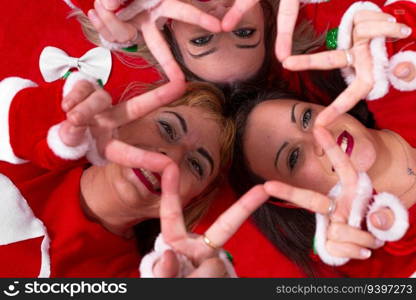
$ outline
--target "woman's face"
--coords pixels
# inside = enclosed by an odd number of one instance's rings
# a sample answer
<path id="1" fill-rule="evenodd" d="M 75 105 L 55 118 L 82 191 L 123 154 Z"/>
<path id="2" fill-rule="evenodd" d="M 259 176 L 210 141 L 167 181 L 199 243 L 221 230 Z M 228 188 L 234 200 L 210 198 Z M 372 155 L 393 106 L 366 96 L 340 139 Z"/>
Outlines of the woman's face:
<path id="1" fill-rule="evenodd" d="M 220 145 L 219 141 L 220 131 L 219 125 L 208 113 L 201 109 L 185 106 L 163 107 L 146 116 L 119 129 L 119 139 L 138 148 L 164 154 L 171 158 L 180 168 L 180 195 L 184 206 L 193 198 L 201 194 L 219 173 L 220 155 Z M 144 169 L 133 169 L 114 164 L 109 166 L 111 174 L 111 181 L 120 196 L 133 207 L 144 203 L 155 208 L 154 213 L 157 218 L 160 196 L 161 174 L 156 174 Z"/>
<path id="2" fill-rule="evenodd" d="M 244 140 L 244 152 L 252 170 L 258 175 L 267 180 L 279 180 L 298 187 L 312 189 L 326 194 L 338 182 L 338 178 L 323 150 L 315 141 L 312 130 L 315 119 L 319 112 L 323 110 L 323 106 L 292 100 L 271 100 L 262 103 L 255 108 L 249 117 Z M 377 161 L 377 155 L 381 153 L 379 144 L 370 130 L 365 127 L 357 120 L 348 114 L 344 114 L 328 128 L 339 145 L 350 156 L 353 166 L 359 171 L 369 171 Z"/>
<path id="3" fill-rule="evenodd" d="M 264 29 L 264 18 L 262 8 L 260 4 L 256 4 L 251 10 L 247 12 L 234 31 L 214 34 L 205 30 L 200 27 L 181 22 L 173 21 L 171 24 L 171 29 L 176 40 L 185 63 L 188 69 L 199 77 L 207 81 L 219 83 L 228 83 L 240 80 L 245 80 L 254 76 L 260 68 L 265 58 Z M 234 1 L 227 0 L 213 1 L 205 1 L 191 0 L 192 4 L 203 11 L 222 19 L 225 14 L 230 8 Z"/>

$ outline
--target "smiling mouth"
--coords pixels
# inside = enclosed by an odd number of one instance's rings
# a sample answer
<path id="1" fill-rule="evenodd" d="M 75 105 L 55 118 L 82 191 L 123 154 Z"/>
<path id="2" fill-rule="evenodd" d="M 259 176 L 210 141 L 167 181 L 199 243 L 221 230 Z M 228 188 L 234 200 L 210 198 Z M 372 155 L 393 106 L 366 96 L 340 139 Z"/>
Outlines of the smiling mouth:
<path id="1" fill-rule="evenodd" d="M 343 152 L 350 156 L 353 150 L 354 144 L 354 139 L 351 134 L 350 135 L 347 131 L 343 131 L 337 140 L 337 144 L 339 145 Z"/>
<path id="2" fill-rule="evenodd" d="M 135 174 L 147 189 L 152 193 L 157 195 L 161 195 L 161 177 L 158 173 L 153 173 L 145 169 L 141 168 L 137 169 L 133 169 L 133 170 Z"/>

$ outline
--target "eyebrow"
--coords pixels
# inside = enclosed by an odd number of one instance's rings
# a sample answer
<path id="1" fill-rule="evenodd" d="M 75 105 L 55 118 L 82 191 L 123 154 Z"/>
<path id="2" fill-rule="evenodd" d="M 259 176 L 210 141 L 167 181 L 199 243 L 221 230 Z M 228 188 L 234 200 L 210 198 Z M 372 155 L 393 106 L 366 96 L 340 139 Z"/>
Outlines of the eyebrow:
<path id="1" fill-rule="evenodd" d="M 288 142 L 285 142 L 280 148 L 277 153 L 275 158 L 275 162 L 274 163 L 275 167 L 277 167 L 278 160 L 280 155 L 284 148 L 288 146 Z"/>
<path id="2" fill-rule="evenodd" d="M 187 123 L 186 122 L 183 117 L 179 114 L 175 112 L 171 111 L 165 111 L 165 113 L 168 113 L 173 115 L 176 116 L 179 121 L 183 131 L 185 132 L 183 133 L 187 133 L 188 131 Z"/>
<path id="3" fill-rule="evenodd" d="M 295 103 L 292 108 L 291 113 L 291 121 L 292 123 L 296 123 L 295 110 L 296 106 L 300 103 Z"/>
<path id="4" fill-rule="evenodd" d="M 217 50 L 217 48 L 215 47 L 211 49 L 200 54 L 193 54 L 188 51 L 189 55 L 194 58 L 197 59 L 198 59 L 216 52 Z M 241 44 L 237 44 L 236 47 L 240 49 L 250 49 L 257 48 L 260 44 L 262 40 L 261 38 L 257 43 L 253 44 L 245 45 Z"/>
<path id="5" fill-rule="evenodd" d="M 198 148 L 197 151 L 200 154 L 205 158 L 207 159 L 211 167 L 211 169 L 210 176 L 213 172 L 214 168 L 214 161 L 213 159 L 206 149 L 202 148 Z"/>

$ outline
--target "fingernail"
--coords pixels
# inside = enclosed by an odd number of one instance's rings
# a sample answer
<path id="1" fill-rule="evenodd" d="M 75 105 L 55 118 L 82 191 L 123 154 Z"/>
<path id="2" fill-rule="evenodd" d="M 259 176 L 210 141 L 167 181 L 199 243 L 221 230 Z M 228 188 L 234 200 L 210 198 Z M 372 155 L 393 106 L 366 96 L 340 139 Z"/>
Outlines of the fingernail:
<path id="1" fill-rule="evenodd" d="M 398 76 L 404 78 L 402 77 L 406 77 L 410 75 L 411 71 L 409 68 L 406 67 L 401 69 L 398 72 Z"/>
<path id="2" fill-rule="evenodd" d="M 388 20 L 388 22 L 394 23 L 398 22 L 397 21 L 395 17 L 389 17 Z"/>
<path id="3" fill-rule="evenodd" d="M 401 28 L 401 33 L 405 36 L 407 37 L 408 36 L 412 33 L 412 29 L 410 27 L 404 26 Z"/>
<path id="4" fill-rule="evenodd" d="M 360 256 L 363 258 L 369 258 L 371 255 L 371 251 L 367 249 L 361 249 L 360 252 Z"/>
<path id="5" fill-rule="evenodd" d="M 376 223 L 375 225 L 379 228 L 384 228 L 385 224 L 386 226 L 387 220 L 384 214 L 379 213 L 375 213 L 375 223 Z"/>

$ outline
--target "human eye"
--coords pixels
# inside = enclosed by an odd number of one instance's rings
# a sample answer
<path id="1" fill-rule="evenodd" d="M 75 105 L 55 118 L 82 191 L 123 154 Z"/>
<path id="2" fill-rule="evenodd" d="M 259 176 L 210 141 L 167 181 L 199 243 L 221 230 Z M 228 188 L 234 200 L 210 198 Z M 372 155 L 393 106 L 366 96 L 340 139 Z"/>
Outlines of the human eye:
<path id="1" fill-rule="evenodd" d="M 187 160 L 189 161 L 188 162 L 190 167 L 193 173 L 197 175 L 200 179 L 202 179 L 204 175 L 204 169 L 200 162 L 196 159 L 195 158 L 191 158 Z"/>
<path id="2" fill-rule="evenodd" d="M 300 154 L 300 150 L 301 149 L 297 148 L 295 149 L 289 153 L 288 159 L 287 162 L 289 170 L 291 171 L 295 168 L 299 158 Z"/>
<path id="3" fill-rule="evenodd" d="M 250 28 L 241 28 L 233 31 L 234 35 L 235 35 L 240 38 L 250 38 L 256 31 L 256 29 Z"/>
<path id="4" fill-rule="evenodd" d="M 312 118 L 313 112 L 312 114 L 312 109 L 308 108 L 303 114 L 302 119 L 301 117 L 302 128 L 305 129 L 309 128 Z"/>
<path id="5" fill-rule="evenodd" d="M 168 122 L 164 121 L 158 121 L 159 124 L 161 129 L 165 136 L 166 134 L 171 141 L 175 140 L 176 138 L 176 134 L 175 130 Z"/>
<path id="6" fill-rule="evenodd" d="M 203 46 L 207 44 L 212 40 L 213 36 L 213 34 L 210 35 L 198 37 L 194 39 L 191 39 L 190 42 L 194 45 L 199 47 Z"/>

